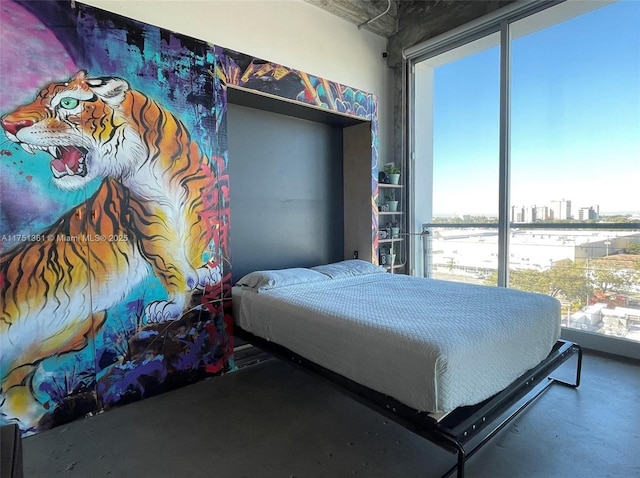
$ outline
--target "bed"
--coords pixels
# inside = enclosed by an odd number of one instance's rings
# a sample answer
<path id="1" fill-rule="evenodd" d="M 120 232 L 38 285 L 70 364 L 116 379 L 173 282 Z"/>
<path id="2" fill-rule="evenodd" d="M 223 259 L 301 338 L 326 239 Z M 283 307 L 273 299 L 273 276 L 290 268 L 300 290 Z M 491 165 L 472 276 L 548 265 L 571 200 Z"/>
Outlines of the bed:
<path id="1" fill-rule="evenodd" d="M 464 476 L 464 461 L 553 382 L 578 387 L 582 351 L 576 344 L 560 341 L 560 303 L 549 296 L 504 288 L 449 282 L 387 273 L 383 268 L 361 260 L 349 260 L 315 267 L 252 272 L 239 280 L 232 289 L 234 322 L 238 335 L 264 349 L 290 359 L 325 376 L 355 397 L 417 433 L 458 454 L 458 461 L 446 475 L 457 469 L 458 477 Z M 551 372 L 575 354 L 577 358 L 576 378 L 573 382 L 548 378 Z"/>

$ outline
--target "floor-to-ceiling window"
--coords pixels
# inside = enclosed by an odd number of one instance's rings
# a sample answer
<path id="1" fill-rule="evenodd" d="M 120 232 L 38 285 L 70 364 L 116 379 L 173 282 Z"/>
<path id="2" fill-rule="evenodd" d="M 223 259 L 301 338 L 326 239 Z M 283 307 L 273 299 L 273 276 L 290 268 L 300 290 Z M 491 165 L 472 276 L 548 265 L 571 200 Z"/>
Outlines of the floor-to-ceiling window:
<path id="1" fill-rule="evenodd" d="M 640 33 L 640 2 L 625 0 L 614 2 L 568 2 L 534 2 L 513 7 L 407 52 L 411 75 L 409 130 L 412 173 L 411 220 L 416 230 L 425 231 L 414 243 L 414 274 L 443 279 L 506 286 L 550 294 L 562 301 L 564 335 L 576 334 L 596 348 L 640 356 Z"/>
<path id="2" fill-rule="evenodd" d="M 416 133 L 422 134 L 416 144 L 417 161 L 414 165 L 416 217 L 421 223 L 432 222 L 447 225 L 467 223 L 464 232 L 457 228 L 432 228 L 431 249 L 424 266 L 432 277 L 459 280 L 475 281 L 488 279 L 491 271 L 497 270 L 497 242 L 490 239 L 497 237 L 499 194 L 500 57 L 499 34 L 493 33 L 418 63 L 415 67 L 416 93 Z"/>

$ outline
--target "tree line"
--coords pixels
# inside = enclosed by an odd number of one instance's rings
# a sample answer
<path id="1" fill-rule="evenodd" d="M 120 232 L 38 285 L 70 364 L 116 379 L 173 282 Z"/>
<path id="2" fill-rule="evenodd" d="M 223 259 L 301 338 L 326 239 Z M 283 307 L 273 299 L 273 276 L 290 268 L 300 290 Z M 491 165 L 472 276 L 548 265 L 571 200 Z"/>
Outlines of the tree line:
<path id="1" fill-rule="evenodd" d="M 633 292 L 640 282 L 640 245 L 634 245 L 635 254 L 627 254 L 574 262 L 569 259 L 564 259 L 553 264 L 550 268 L 541 271 L 530 269 L 514 269 L 509 271 L 509 287 L 521 290 L 546 294 L 562 300 L 576 310 L 588 304 L 590 299 L 594 297 L 604 298 L 616 294 L 627 294 Z M 497 284 L 497 272 L 493 272 L 486 280 L 486 284 Z"/>

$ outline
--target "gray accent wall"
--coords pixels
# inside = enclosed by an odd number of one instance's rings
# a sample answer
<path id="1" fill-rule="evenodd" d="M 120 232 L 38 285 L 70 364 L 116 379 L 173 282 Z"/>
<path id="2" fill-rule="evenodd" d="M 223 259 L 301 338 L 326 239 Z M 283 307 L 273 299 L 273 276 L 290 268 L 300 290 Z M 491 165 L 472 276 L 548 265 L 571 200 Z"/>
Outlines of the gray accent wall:
<path id="1" fill-rule="evenodd" d="M 305 267 L 342 260 L 344 243 L 344 216 L 342 155 L 343 135 L 342 127 L 302 119 L 253 108 L 227 103 L 227 131 L 229 158 L 228 168 L 230 185 L 231 230 L 230 242 L 233 282 L 252 270 L 292 267 Z"/>

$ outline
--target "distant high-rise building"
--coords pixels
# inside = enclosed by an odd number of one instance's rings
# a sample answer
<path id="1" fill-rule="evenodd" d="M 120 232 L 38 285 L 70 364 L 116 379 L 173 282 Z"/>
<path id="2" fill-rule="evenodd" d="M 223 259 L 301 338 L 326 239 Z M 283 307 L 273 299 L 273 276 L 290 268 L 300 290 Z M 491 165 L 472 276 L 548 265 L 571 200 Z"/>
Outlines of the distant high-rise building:
<path id="1" fill-rule="evenodd" d="M 551 211 L 550 215 L 550 219 L 559 220 L 563 220 L 572 219 L 571 202 L 570 200 L 560 199 L 562 200 L 557 200 L 551 201 L 549 207 Z"/>
<path id="2" fill-rule="evenodd" d="M 524 220 L 523 222 L 531 223 L 536 222 L 537 219 L 536 214 L 536 206 L 528 206 L 524 208 Z"/>
<path id="3" fill-rule="evenodd" d="M 595 206 L 583 207 L 579 209 L 578 214 L 578 220 L 599 220 L 599 205 Z"/>
<path id="4" fill-rule="evenodd" d="M 524 220 L 525 216 L 524 212 L 525 208 L 522 206 L 512 206 L 511 209 L 511 214 L 510 221 L 513 222 L 525 222 Z"/>
<path id="5" fill-rule="evenodd" d="M 546 206 L 536 206 L 535 209 L 535 220 L 538 221 L 545 221 L 551 219 L 550 209 Z"/>

